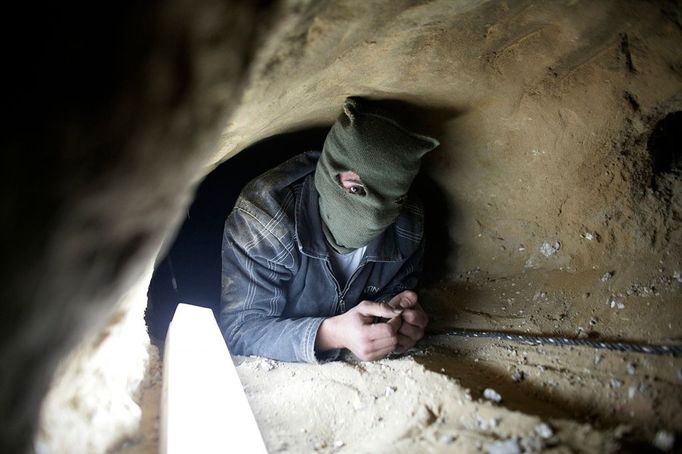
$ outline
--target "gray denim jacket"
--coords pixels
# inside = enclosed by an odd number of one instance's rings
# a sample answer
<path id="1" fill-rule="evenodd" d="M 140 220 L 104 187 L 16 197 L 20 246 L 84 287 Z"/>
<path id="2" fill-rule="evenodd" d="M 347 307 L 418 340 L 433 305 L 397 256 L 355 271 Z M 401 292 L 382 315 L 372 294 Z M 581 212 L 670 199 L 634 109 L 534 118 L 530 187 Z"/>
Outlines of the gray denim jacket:
<path id="1" fill-rule="evenodd" d="M 364 300 L 385 301 L 405 289 L 414 289 L 421 269 L 423 254 L 423 209 L 414 196 L 408 198 L 398 219 L 381 235 L 370 243 L 359 266 L 344 288 L 340 287 L 333 273 L 319 215 L 318 197 L 313 178 L 319 152 L 308 152 L 297 156 L 251 181 L 243 190 L 225 224 L 222 251 L 222 281 L 220 327 L 232 354 L 262 356 L 284 361 L 316 362 L 320 359 L 332 359 L 338 357 L 338 350 L 316 356 L 314 349 L 318 328 L 324 319 L 345 312 Z"/>

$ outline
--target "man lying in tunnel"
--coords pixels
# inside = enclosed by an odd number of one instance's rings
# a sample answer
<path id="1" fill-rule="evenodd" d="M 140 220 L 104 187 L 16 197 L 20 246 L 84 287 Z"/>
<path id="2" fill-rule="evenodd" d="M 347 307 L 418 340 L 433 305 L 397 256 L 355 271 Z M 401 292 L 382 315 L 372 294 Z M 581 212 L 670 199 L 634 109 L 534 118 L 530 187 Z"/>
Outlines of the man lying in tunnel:
<path id="1" fill-rule="evenodd" d="M 368 100 L 348 97 L 341 114 L 326 137 L 322 152 L 307 152 L 293 158 L 253 180 L 245 187 L 225 223 L 222 256 L 221 330 L 233 354 L 263 356 L 278 360 L 311 362 L 336 359 L 342 349 L 348 349 L 361 360 L 375 360 L 412 347 L 423 335 L 428 320 L 414 292 L 424 255 L 423 212 L 420 201 L 409 190 L 424 155 L 438 145 L 438 140 L 409 131 L 381 112 Z"/>

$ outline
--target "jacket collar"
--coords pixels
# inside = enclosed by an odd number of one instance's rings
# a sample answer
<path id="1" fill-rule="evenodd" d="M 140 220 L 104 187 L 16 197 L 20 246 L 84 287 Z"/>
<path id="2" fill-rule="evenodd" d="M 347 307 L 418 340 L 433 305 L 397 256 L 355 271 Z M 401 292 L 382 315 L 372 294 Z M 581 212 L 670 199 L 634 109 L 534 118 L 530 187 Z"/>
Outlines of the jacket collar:
<path id="1" fill-rule="evenodd" d="M 305 178 L 299 196 L 296 201 L 295 222 L 295 234 L 298 247 L 301 252 L 309 257 L 327 260 L 330 256 L 322 228 L 322 222 L 319 210 L 318 193 L 314 185 L 314 173 Z M 406 259 L 400 251 L 395 230 L 395 224 L 393 224 L 380 235 L 369 243 L 362 262 L 370 261 L 379 262 L 398 262 Z"/>

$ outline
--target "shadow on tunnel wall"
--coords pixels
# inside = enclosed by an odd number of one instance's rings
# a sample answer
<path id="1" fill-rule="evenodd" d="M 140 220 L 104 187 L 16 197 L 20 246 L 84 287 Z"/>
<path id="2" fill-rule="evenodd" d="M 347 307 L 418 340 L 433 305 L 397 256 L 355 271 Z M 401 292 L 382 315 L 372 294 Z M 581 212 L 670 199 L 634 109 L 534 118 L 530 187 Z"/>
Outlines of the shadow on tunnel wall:
<path id="1" fill-rule="evenodd" d="M 205 178 L 198 188 L 195 199 L 175 240 L 164 257 L 158 262 L 150 284 L 145 318 L 152 341 L 160 344 L 165 338 L 168 326 L 179 302 L 211 308 L 217 316 L 219 307 L 221 278 L 221 249 L 223 226 L 242 188 L 252 179 L 295 155 L 306 151 L 322 149 L 329 126 L 320 126 L 267 138 L 253 145 L 219 166 Z M 412 185 L 424 201 L 426 248 L 422 286 L 432 284 L 445 275 L 456 254 L 456 246 L 449 234 L 448 222 L 453 214 L 453 206 L 443 189 L 423 170 Z M 451 108 L 418 105 L 402 100 L 375 100 L 374 107 L 410 129 L 439 138 L 444 137 L 444 127 L 446 122 L 462 112 Z"/>
<path id="2" fill-rule="evenodd" d="M 420 281 L 420 287 L 431 286 L 445 277 L 457 262 L 459 246 L 451 235 L 450 223 L 459 217 L 459 211 L 452 197 L 449 197 L 445 189 L 430 175 L 433 168 L 440 166 L 451 167 L 456 164 L 456 144 L 448 142 L 448 123 L 465 113 L 465 109 L 461 107 L 392 99 L 377 100 L 381 110 L 387 112 L 400 123 L 417 132 L 437 138 L 442 144 L 425 157 L 419 174 L 413 184 L 413 188 L 419 195 L 423 203 L 425 216 L 425 251 L 423 272 Z"/>

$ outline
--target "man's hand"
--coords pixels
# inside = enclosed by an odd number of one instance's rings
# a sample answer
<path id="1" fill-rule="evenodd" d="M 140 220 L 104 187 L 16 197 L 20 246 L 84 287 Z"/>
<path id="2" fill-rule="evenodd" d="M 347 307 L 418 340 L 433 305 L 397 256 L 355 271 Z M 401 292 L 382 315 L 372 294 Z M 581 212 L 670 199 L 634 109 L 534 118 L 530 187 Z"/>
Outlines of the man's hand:
<path id="1" fill-rule="evenodd" d="M 318 331 L 315 347 L 316 351 L 322 351 L 340 348 L 347 348 L 361 360 L 366 361 L 371 361 L 385 357 L 399 346 L 399 332 L 402 322 L 401 315 L 404 311 L 399 308 L 392 308 L 388 304 L 369 301 L 363 301 L 354 308 L 343 314 L 324 320 Z M 373 323 L 377 317 L 389 319 L 386 323 Z"/>
<path id="2" fill-rule="evenodd" d="M 395 352 L 403 352 L 414 346 L 424 335 L 424 331 L 428 323 L 428 317 L 421 307 L 417 302 L 418 298 L 416 293 L 412 291 L 406 290 L 394 296 L 388 304 L 394 308 L 403 310 L 401 315 L 402 321 L 398 333 L 399 345 Z"/>

